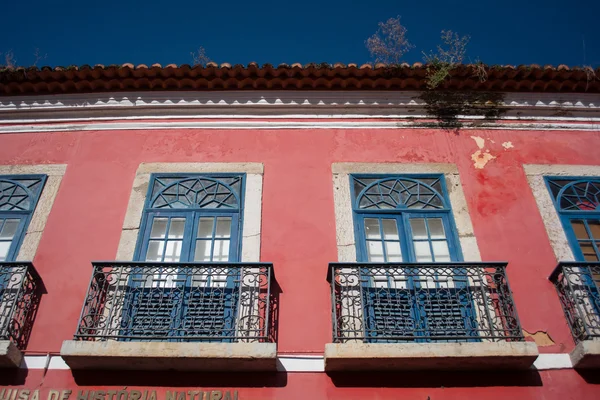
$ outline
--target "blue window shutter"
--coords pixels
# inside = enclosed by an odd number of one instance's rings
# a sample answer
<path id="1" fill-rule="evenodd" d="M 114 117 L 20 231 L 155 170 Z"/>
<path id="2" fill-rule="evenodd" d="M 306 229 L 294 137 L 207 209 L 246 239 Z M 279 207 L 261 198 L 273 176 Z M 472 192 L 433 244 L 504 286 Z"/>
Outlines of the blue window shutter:
<path id="1" fill-rule="evenodd" d="M 5 227 L 6 229 L 8 224 L 13 221 L 18 221 L 17 227 L 12 238 L 4 237 L 4 238 L 0 236 L 0 245 L 3 245 L 3 251 L 7 245 L 8 249 L 4 261 L 12 261 L 16 260 L 20 245 L 25 235 L 25 230 L 28 223 L 28 216 L 27 214 L 11 212 L 0 213 L 0 234 Z"/>

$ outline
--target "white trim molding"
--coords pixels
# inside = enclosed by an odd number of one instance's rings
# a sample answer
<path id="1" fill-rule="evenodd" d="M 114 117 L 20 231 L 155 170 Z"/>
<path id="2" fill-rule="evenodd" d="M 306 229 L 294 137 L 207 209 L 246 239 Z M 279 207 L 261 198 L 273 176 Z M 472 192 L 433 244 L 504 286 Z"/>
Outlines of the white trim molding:
<path id="1" fill-rule="evenodd" d="M 0 134 L 15 133 L 63 132 L 107 131 L 122 130 L 173 130 L 190 129 L 247 130 L 326 129 L 369 129 L 373 130 L 390 129 L 430 129 L 438 127 L 434 122 L 382 121 L 365 120 L 341 121 L 314 120 L 310 121 L 246 120 L 225 120 L 205 121 L 201 120 L 189 121 L 176 121 L 158 120 L 154 122 L 138 121 L 104 122 L 94 120 L 89 122 L 79 123 L 37 123 L 33 125 L 21 124 L 3 124 L 0 120 Z M 545 122 L 519 122 L 511 123 L 483 122 L 479 124 L 466 125 L 460 129 L 475 130 L 485 129 L 496 130 L 516 130 L 525 131 L 529 130 L 562 131 L 600 131 L 600 122 L 592 123 L 553 122 L 547 121 Z"/>
<path id="2" fill-rule="evenodd" d="M 259 163 L 141 163 L 136 173 L 123 225 L 116 259 L 124 261 L 133 260 L 140 227 L 148 187 L 151 173 L 246 173 L 244 200 L 244 211 L 242 233 L 242 247 L 241 262 L 260 262 L 260 245 L 263 177 L 264 169 L 263 164 Z"/>
<path id="3" fill-rule="evenodd" d="M 29 224 L 16 258 L 17 261 L 33 261 L 38 247 L 49 215 L 56 197 L 62 180 L 66 172 L 67 165 L 63 164 L 40 164 L 38 165 L 0 165 L 0 175 L 17 175 L 40 174 L 47 175 L 47 179 Z"/>
<path id="4" fill-rule="evenodd" d="M 339 262 L 356 262 L 357 259 L 349 175 L 359 173 L 388 174 L 417 174 L 440 173 L 444 175 L 454 218 L 456 225 L 463 256 L 466 261 L 473 262 L 481 261 L 479 249 L 475 236 L 457 166 L 453 164 L 425 163 L 420 164 L 408 163 L 332 163 L 334 202 L 336 225 L 336 237 Z"/>
<path id="5" fill-rule="evenodd" d="M 543 221 L 555 256 L 558 261 L 575 261 L 575 259 L 550 193 L 544 179 L 545 176 L 591 176 L 600 177 L 600 165 L 570 165 L 524 164 L 523 166 L 527 179 L 532 191 Z"/>
<path id="6" fill-rule="evenodd" d="M 295 355 L 279 355 L 277 358 L 277 371 L 291 373 L 312 373 L 325 371 L 324 356 L 312 354 L 297 354 Z M 20 368 L 27 369 L 69 370 L 70 368 L 60 356 L 50 355 L 26 355 L 21 364 Z M 569 354 L 563 353 L 554 353 L 550 354 L 540 354 L 534 363 L 532 369 L 541 370 L 548 370 L 569 369 L 573 368 Z"/>

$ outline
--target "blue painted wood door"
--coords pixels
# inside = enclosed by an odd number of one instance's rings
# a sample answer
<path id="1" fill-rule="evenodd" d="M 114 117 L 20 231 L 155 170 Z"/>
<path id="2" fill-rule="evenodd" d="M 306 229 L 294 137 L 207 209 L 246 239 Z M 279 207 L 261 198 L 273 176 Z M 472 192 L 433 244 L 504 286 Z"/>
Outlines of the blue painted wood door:
<path id="1" fill-rule="evenodd" d="M 194 340 L 230 341 L 235 334 L 239 286 L 239 270 L 230 268 L 227 263 L 238 261 L 239 214 L 233 213 L 189 211 L 185 212 L 169 211 L 148 212 L 136 258 L 142 261 L 157 263 L 153 266 L 153 276 L 141 273 L 133 275 L 127 290 L 123 319 L 122 336 L 133 336 L 132 340 L 153 340 L 152 336 L 171 341 Z M 203 263 L 202 269 L 194 270 L 192 266 L 183 266 L 177 270 L 172 267 L 161 276 L 161 263 Z"/>

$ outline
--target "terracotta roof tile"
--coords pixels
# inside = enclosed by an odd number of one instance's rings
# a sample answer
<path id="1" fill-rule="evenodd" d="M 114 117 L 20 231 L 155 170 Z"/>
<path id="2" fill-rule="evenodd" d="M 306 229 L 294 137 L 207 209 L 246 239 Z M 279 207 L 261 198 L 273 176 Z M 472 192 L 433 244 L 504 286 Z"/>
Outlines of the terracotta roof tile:
<path id="1" fill-rule="evenodd" d="M 80 66 L 28 68 L 22 67 L 0 70 L 0 95 L 49 94 L 102 91 L 155 90 L 328 90 L 424 90 L 427 86 L 427 67 L 421 63 L 405 64 L 390 67 L 384 64 L 364 64 L 359 67 L 355 64 L 305 64 L 295 63 L 290 65 L 282 64 L 276 67 L 266 63 L 262 67 L 253 61 L 246 66 L 239 65 L 208 63 L 206 67 L 170 64 L 164 67 L 159 64 L 148 65 L 138 64 Z M 555 67 L 547 65 L 486 66 L 487 77 L 483 82 L 478 78 L 473 65 L 460 65 L 452 70 L 449 77 L 440 88 L 458 90 L 486 90 L 531 92 L 535 91 L 600 93 L 600 68 L 594 70 L 562 65 Z"/>

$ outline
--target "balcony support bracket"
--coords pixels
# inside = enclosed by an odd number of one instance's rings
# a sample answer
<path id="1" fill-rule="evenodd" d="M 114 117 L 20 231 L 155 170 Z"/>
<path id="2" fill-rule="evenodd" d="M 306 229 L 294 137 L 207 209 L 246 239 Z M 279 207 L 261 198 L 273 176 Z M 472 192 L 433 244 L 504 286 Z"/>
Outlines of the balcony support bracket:
<path id="1" fill-rule="evenodd" d="M 600 369 L 600 340 L 584 340 L 580 342 L 570 354 L 571 361 L 575 369 Z"/>
<path id="2" fill-rule="evenodd" d="M 0 340 L 0 368 L 15 368 L 19 367 L 22 361 L 23 357 L 22 353 L 12 341 L 8 340 Z"/>

